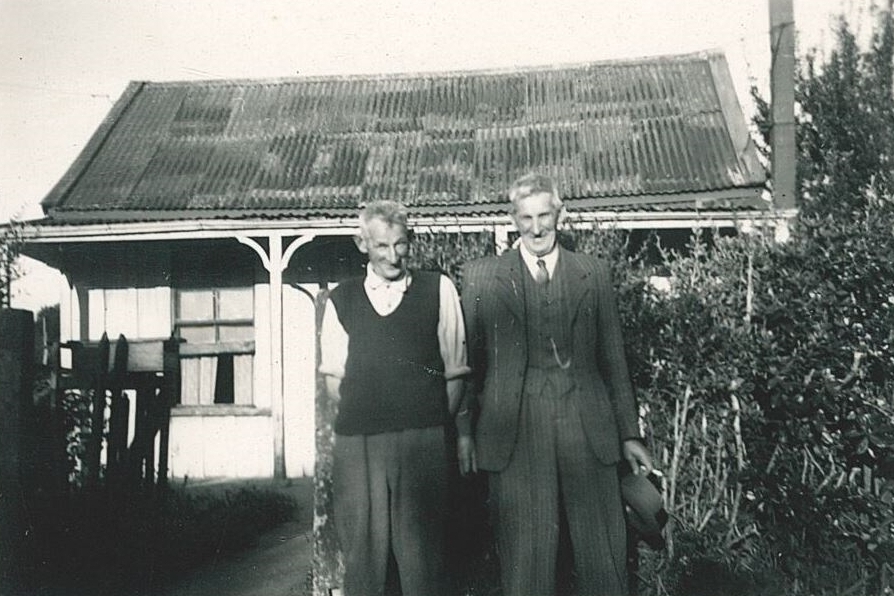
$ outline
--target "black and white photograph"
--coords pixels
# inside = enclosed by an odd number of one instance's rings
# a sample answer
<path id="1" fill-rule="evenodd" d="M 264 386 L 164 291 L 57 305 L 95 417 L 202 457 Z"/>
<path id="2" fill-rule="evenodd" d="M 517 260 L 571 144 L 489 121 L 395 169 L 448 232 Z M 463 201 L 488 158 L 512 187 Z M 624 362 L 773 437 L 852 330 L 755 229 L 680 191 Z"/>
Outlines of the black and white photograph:
<path id="1" fill-rule="evenodd" d="M 0 594 L 14 596 L 894 596 L 894 0 L 629 0 L 625 2 L 359 1 L 0 0 Z"/>

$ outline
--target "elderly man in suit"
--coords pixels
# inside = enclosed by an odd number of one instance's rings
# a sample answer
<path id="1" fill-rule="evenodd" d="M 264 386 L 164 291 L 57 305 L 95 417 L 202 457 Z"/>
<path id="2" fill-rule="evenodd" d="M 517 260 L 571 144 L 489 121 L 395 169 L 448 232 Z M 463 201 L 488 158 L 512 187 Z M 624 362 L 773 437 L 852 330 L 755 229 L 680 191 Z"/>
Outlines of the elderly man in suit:
<path id="1" fill-rule="evenodd" d="M 462 298 L 473 378 L 459 414 L 458 454 L 462 471 L 487 470 L 504 594 L 511 596 L 552 595 L 556 589 L 556 564 L 561 516 L 565 515 L 574 557 L 575 579 L 579 595 L 614 595 L 627 594 L 626 533 L 617 463 L 625 458 L 637 473 L 648 474 L 652 467 L 651 457 L 639 438 L 636 401 L 629 380 L 620 325 L 609 267 L 598 259 L 566 250 L 557 244 L 557 228 L 563 206 L 554 183 L 547 177 L 531 173 L 517 180 L 509 190 L 510 212 L 520 235 L 520 245 L 499 255 L 470 262 L 464 267 Z"/>
<path id="2" fill-rule="evenodd" d="M 370 257 L 365 275 L 343 281 L 330 295 L 321 326 L 321 372 L 325 375 L 327 391 L 340 405 L 334 425 L 333 470 L 334 519 L 345 559 L 344 595 L 349 596 L 380 595 L 384 592 L 389 551 L 394 554 L 404 595 L 441 596 L 449 592 L 445 559 L 445 516 L 447 507 L 448 455 L 445 428 L 460 399 L 464 375 L 468 372 L 460 298 L 446 275 L 407 269 L 410 242 L 404 206 L 392 201 L 379 201 L 368 204 L 361 214 L 357 246 Z"/>

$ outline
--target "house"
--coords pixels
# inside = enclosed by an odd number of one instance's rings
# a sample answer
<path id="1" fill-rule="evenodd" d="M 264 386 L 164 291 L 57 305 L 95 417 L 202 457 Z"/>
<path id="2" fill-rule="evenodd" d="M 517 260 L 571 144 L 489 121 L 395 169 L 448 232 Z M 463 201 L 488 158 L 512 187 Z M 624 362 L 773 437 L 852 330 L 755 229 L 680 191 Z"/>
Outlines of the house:
<path id="1" fill-rule="evenodd" d="M 575 222 L 606 222 L 632 229 L 689 230 L 694 226 L 735 227 L 739 222 L 767 222 L 768 204 L 763 198 L 766 174 L 750 136 L 722 53 L 705 53 L 552 67 L 403 75 L 188 82 L 132 82 L 67 172 L 42 202 L 45 218 L 29 222 L 25 253 L 64 272 L 70 285 L 61 304 L 62 339 L 96 340 L 105 332 L 133 339 L 167 337 L 173 332 L 182 337 L 182 398 L 172 413 L 170 472 L 175 476 L 293 476 L 313 473 L 316 334 L 319 292 L 363 266 L 351 240 L 358 205 L 376 198 L 392 198 L 406 202 L 417 230 L 491 230 L 502 245 L 510 229 L 503 192 L 514 177 L 535 169 L 554 176 Z"/>

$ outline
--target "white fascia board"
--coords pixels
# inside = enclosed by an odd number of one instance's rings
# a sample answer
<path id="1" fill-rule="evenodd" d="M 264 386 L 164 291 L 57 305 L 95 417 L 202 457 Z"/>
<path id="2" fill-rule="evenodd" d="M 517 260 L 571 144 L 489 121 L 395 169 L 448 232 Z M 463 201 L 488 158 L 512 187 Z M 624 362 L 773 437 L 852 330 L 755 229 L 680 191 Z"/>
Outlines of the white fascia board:
<path id="1" fill-rule="evenodd" d="M 232 238 L 239 236 L 302 235 L 337 235 L 352 234 L 357 227 L 353 222 L 341 220 L 258 222 L 207 220 L 183 220 L 152 222 L 92 224 L 42 227 L 25 225 L 24 235 L 27 241 L 33 243 L 98 242 Z"/>
<path id="2" fill-rule="evenodd" d="M 191 220 L 110 224 L 91 224 L 42 227 L 25 224 L 24 235 L 27 242 L 34 243 L 100 242 L 234 238 L 238 236 L 258 237 L 275 235 L 284 236 L 350 236 L 356 232 L 356 220 L 352 218 L 333 219 L 265 221 Z M 778 211 L 710 212 L 672 211 L 615 212 L 611 211 L 576 212 L 568 215 L 565 222 L 572 226 L 593 225 L 623 229 L 675 229 L 729 227 L 739 227 L 745 223 L 752 225 L 773 226 L 778 222 L 792 218 L 797 211 L 791 213 Z M 458 216 L 410 217 L 410 225 L 418 232 L 470 232 L 491 230 L 513 225 L 509 215 L 494 214 L 481 216 L 466 215 Z"/>

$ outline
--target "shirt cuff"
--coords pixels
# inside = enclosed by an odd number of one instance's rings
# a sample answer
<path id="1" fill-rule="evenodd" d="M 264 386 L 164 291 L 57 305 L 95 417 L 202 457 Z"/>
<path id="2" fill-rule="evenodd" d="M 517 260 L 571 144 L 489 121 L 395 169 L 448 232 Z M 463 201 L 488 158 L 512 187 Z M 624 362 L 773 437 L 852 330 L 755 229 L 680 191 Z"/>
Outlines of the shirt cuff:
<path id="1" fill-rule="evenodd" d="M 457 366 L 455 367 L 445 367 L 444 376 L 447 381 L 451 380 L 468 375 L 471 371 L 471 368 L 468 366 Z"/>
<path id="2" fill-rule="evenodd" d="M 344 377 L 344 369 L 333 367 L 329 367 L 322 365 L 318 369 L 318 373 L 325 375 L 338 378 L 340 379 Z"/>

